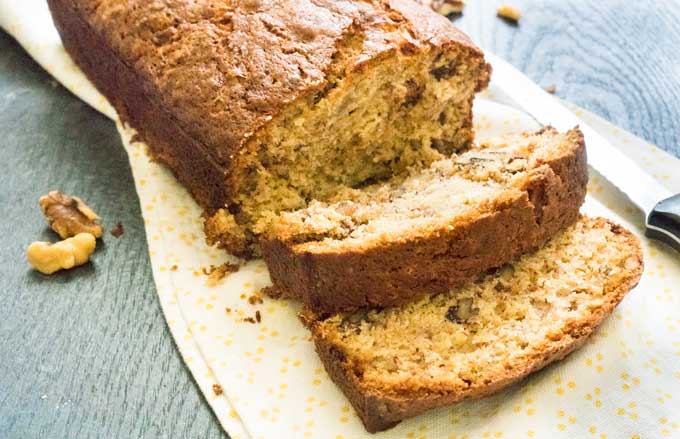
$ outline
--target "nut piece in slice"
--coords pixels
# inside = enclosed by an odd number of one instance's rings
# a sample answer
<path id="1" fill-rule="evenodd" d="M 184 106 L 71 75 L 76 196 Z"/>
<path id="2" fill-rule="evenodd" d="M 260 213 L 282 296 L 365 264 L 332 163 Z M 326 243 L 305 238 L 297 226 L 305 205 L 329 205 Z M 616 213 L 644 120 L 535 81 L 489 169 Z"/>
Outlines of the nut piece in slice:
<path id="1" fill-rule="evenodd" d="M 513 6 L 506 4 L 504 4 L 497 9 L 497 15 L 500 17 L 512 22 L 517 23 L 521 17 L 521 13 L 519 9 Z"/>
<path id="2" fill-rule="evenodd" d="M 98 224 L 99 216 L 79 198 L 66 195 L 56 191 L 52 191 L 40 198 L 39 203 L 42 210 L 47 219 L 49 226 L 63 239 L 70 238 L 75 236 L 80 233 L 88 233 L 97 238 L 102 237 L 102 227 Z"/>
<path id="3" fill-rule="evenodd" d="M 28 246 L 27 257 L 29 264 L 39 271 L 44 274 L 51 274 L 62 269 L 69 269 L 86 263 L 96 248 L 96 239 L 91 233 L 80 233 L 75 236 L 53 244 L 46 242 L 34 242 Z"/>

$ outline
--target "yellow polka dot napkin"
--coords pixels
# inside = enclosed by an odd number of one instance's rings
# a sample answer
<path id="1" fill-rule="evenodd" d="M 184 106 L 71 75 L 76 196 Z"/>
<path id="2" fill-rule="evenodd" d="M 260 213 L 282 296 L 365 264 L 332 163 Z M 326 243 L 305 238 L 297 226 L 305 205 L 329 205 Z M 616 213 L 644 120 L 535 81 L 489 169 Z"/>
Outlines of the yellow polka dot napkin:
<path id="1" fill-rule="evenodd" d="M 145 144 L 132 142 L 132 129 L 117 125 L 130 160 L 143 213 L 155 283 L 165 317 L 180 352 L 224 429 L 234 438 L 355 438 L 368 436 L 343 394 L 331 383 L 315 353 L 306 331 L 296 318 L 298 304 L 256 297 L 259 289 L 270 284 L 263 261 L 252 261 L 215 283 L 202 269 L 237 260 L 204 244 L 199 208 L 167 170 L 149 160 Z M 609 438 L 680 437 L 680 258 L 665 247 L 642 238 L 647 268 L 640 285 L 629 295 L 584 348 L 520 384 L 491 397 L 437 410 L 404 422 L 392 430 L 375 436 L 383 438 Z M 115 113 L 68 58 L 52 25 L 44 0 L 0 0 L 0 23 L 45 68 L 76 95 L 115 120 Z M 574 108 L 578 115 L 608 138 L 669 188 L 680 192 L 680 160 L 588 113 Z M 480 137 L 537 128 L 530 118 L 505 105 L 494 85 L 475 105 L 475 123 Z M 630 202 L 596 174 L 592 172 L 585 212 L 614 218 L 641 235 L 641 221 Z"/>

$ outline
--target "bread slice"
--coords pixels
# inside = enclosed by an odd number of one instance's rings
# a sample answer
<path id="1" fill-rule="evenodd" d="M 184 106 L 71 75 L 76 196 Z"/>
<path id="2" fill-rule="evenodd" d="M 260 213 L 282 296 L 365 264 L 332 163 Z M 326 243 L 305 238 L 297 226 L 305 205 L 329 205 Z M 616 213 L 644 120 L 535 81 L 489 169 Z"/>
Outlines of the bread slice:
<path id="1" fill-rule="evenodd" d="M 303 320 L 312 332 L 316 348 L 330 376 L 348 397 L 369 432 L 385 430 L 402 420 L 432 408 L 490 394 L 565 356 L 584 343 L 602 321 L 638 282 L 643 269 L 642 254 L 638 239 L 625 229 L 604 219 L 583 217 L 535 253 L 524 256 L 516 262 L 456 289 L 403 306 L 325 317 L 309 312 L 302 313 Z"/>
<path id="2" fill-rule="evenodd" d="M 337 312 L 368 306 L 386 306 L 404 303 L 422 295 L 443 292 L 491 268 L 505 264 L 523 253 L 540 245 L 561 229 L 575 221 L 586 193 L 587 169 L 583 136 L 577 128 L 561 135 L 551 127 L 537 132 L 505 137 L 485 143 L 435 163 L 427 170 L 415 173 L 408 178 L 343 195 L 348 199 L 335 203 L 314 202 L 306 209 L 282 214 L 269 239 L 263 243 L 263 252 L 273 281 L 273 294 L 300 299 L 316 312 Z"/>
<path id="3" fill-rule="evenodd" d="M 471 110 L 474 93 L 487 85 L 490 71 L 480 50 L 445 18 L 410 0 L 282 0 L 275 3 L 263 1 L 151 0 L 48 0 L 50 10 L 68 53 L 157 157 L 170 168 L 207 211 L 206 231 L 209 241 L 243 256 L 257 251 L 257 237 L 279 211 L 303 208 L 312 199 L 326 199 L 344 187 L 354 187 L 405 172 L 412 166 L 421 167 L 471 143 L 473 136 Z"/>

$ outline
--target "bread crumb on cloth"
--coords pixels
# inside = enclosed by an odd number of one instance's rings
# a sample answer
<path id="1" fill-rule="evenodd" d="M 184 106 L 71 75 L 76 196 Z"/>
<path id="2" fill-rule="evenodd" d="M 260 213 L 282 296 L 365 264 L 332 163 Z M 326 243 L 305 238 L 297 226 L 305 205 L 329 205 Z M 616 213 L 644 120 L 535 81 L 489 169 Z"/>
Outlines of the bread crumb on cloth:
<path id="1" fill-rule="evenodd" d="M 240 266 L 237 264 L 225 263 L 217 266 L 212 265 L 208 268 L 203 267 L 202 270 L 203 274 L 207 275 L 206 286 L 211 287 L 218 285 L 220 282 L 227 274 L 237 272 Z"/>

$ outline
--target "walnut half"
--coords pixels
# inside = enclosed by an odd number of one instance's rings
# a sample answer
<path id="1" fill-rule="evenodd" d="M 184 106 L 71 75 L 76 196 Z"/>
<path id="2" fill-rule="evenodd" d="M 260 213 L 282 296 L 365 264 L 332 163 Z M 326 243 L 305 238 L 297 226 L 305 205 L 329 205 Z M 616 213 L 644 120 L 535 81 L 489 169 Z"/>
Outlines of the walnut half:
<path id="1" fill-rule="evenodd" d="M 96 248 L 96 238 L 90 233 L 80 233 L 75 236 L 53 244 L 46 242 L 34 242 L 28 246 L 27 257 L 29 263 L 37 270 L 44 274 L 51 274 L 62 269 L 69 269 L 86 263 Z"/>
<path id="2" fill-rule="evenodd" d="M 102 237 L 102 229 L 98 222 L 99 216 L 78 197 L 72 197 L 61 193 L 57 191 L 52 191 L 40 198 L 39 203 L 42 210 L 47 219 L 49 226 L 63 239 L 69 238 L 81 233 L 88 233 L 97 238 Z"/>

